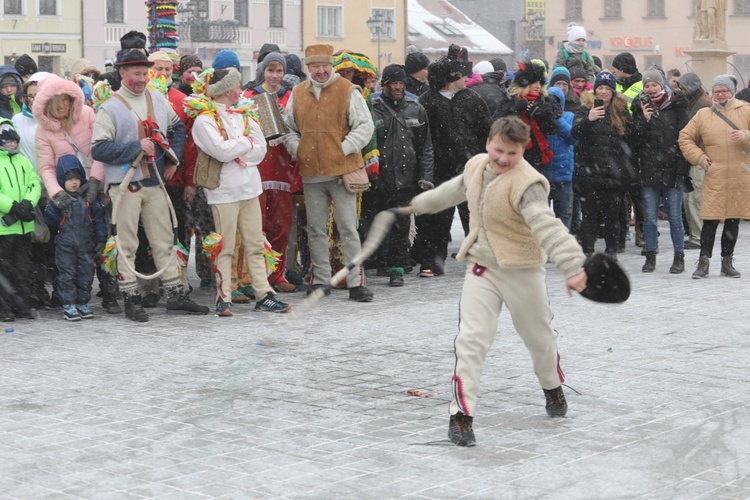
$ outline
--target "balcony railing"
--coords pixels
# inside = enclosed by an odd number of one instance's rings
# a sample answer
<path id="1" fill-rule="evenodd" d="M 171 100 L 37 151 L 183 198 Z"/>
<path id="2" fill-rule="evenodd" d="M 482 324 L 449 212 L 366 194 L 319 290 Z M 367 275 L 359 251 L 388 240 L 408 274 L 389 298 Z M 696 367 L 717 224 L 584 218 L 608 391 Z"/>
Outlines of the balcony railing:
<path id="1" fill-rule="evenodd" d="M 187 38 L 192 42 L 234 43 L 238 40 L 239 34 L 239 27 L 237 22 L 233 20 L 218 20 L 214 21 L 192 20 L 191 22 L 181 25 L 180 28 L 187 31 Z"/>
<path id="2" fill-rule="evenodd" d="M 104 39 L 105 43 L 110 44 L 120 44 L 120 38 L 126 34 L 127 26 L 125 25 L 117 25 L 105 24 L 105 28 Z"/>

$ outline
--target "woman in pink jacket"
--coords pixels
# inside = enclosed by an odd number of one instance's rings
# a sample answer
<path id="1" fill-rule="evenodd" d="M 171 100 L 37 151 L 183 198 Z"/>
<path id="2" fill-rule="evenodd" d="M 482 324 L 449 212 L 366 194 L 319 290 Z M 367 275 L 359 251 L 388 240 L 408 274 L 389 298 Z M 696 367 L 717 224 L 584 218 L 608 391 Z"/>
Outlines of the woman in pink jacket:
<path id="1" fill-rule="evenodd" d="M 104 183 L 104 166 L 91 158 L 91 144 L 93 127 L 95 122 L 95 113 L 92 108 L 84 105 L 84 94 L 77 84 L 54 75 L 50 76 L 39 82 L 32 111 L 37 123 L 35 137 L 40 176 L 46 189 L 49 201 L 53 203 L 65 214 L 69 214 L 73 198 L 58 184 L 56 170 L 58 159 L 65 155 L 76 155 L 84 166 L 88 176 L 85 195 L 89 204 L 99 197 L 100 188 Z M 121 310 L 115 298 L 116 284 L 111 277 L 98 273 L 100 285 L 103 293 L 103 306 L 109 313 L 117 313 Z M 53 288 L 53 304 L 56 296 L 56 282 Z"/>
<path id="2" fill-rule="evenodd" d="M 95 120 L 95 112 L 89 107 L 84 105 L 84 95 L 79 86 L 72 82 L 52 75 L 39 83 L 36 98 L 33 104 L 33 114 L 38 123 L 36 131 L 36 146 L 39 163 L 39 172 L 50 199 L 64 212 L 70 205 L 72 199 L 57 182 L 56 167 L 58 159 L 64 155 L 76 155 L 84 166 L 89 176 L 87 195 L 88 200 L 92 201 L 98 196 L 99 190 L 104 181 L 104 171 L 101 162 L 92 161 L 90 152 L 92 133 Z"/>

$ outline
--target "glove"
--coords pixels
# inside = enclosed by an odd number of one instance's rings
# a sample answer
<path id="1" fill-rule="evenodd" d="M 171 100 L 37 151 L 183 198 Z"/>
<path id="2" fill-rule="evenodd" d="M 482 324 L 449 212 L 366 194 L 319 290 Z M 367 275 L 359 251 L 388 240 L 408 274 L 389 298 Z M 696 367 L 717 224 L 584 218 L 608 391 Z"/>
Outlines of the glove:
<path id="1" fill-rule="evenodd" d="M 14 218 L 20 220 L 20 216 L 22 208 L 21 209 L 21 204 L 18 202 L 14 201 L 12 204 L 11 208 L 8 213 L 10 215 Z"/>
<path id="2" fill-rule="evenodd" d="M 517 111 L 519 114 L 525 112 L 529 106 L 529 102 L 527 99 L 523 98 L 516 102 L 516 107 Z"/>
<path id="3" fill-rule="evenodd" d="M 104 249 L 107 243 L 102 241 L 97 243 L 94 250 L 95 254 L 95 256 L 97 256 L 101 255 L 101 254 Z"/>
<path id="4" fill-rule="evenodd" d="M 86 194 L 86 202 L 91 203 L 98 199 L 101 185 L 100 181 L 91 177 L 84 186 L 88 186 Z"/>
<path id="5" fill-rule="evenodd" d="M 18 217 L 21 221 L 26 222 L 31 222 L 35 220 L 35 212 L 34 208 L 29 200 L 24 200 L 20 203 L 20 207 L 18 210 Z"/>
<path id="6" fill-rule="evenodd" d="M 68 217 L 72 216 L 72 204 L 74 200 L 71 195 L 64 191 L 61 191 L 55 195 L 52 200 L 57 208 L 62 212 L 64 216 Z"/>

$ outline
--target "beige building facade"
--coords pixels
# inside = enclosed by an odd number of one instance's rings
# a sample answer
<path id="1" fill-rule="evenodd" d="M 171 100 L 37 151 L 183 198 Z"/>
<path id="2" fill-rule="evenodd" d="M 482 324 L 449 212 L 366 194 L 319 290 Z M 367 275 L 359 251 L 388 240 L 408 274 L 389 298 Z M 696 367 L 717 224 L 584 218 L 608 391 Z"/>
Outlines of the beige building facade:
<path id="1" fill-rule="evenodd" d="M 618 53 L 626 51 L 634 55 L 639 70 L 643 71 L 654 63 L 666 70 L 676 68 L 683 72 L 691 72 L 694 62 L 686 52 L 692 48 L 695 17 L 695 0 L 631 0 L 627 2 L 613 0 L 536 0 L 545 7 L 544 34 L 546 59 L 553 62 L 561 43 L 567 42 L 567 25 L 572 22 L 584 26 L 588 35 L 587 46 L 590 53 L 601 58 L 605 68 L 611 69 L 611 62 Z M 746 87 L 750 76 L 750 38 L 747 34 L 750 29 L 750 0 L 726 0 L 726 41 L 728 50 L 735 53 L 729 56 L 725 72 L 736 74 Z"/>
<path id="2" fill-rule="evenodd" d="M 405 0 L 304 0 L 303 5 L 303 46 L 319 43 L 331 44 L 335 50 L 346 49 L 367 55 L 373 62 L 376 67 L 382 68 L 392 63 L 403 64 L 405 59 L 406 38 L 406 15 Z M 368 19 L 379 17 L 386 21 L 382 23 L 379 36 L 371 31 L 367 24 Z"/>
<path id="3" fill-rule="evenodd" d="M 81 0 L 3 0 L 0 4 L 0 53 L 3 57 L 3 64 L 14 64 L 15 58 L 26 53 L 35 60 L 40 70 L 61 74 L 65 74 L 73 60 L 80 58 L 82 53 L 82 41 Z"/>

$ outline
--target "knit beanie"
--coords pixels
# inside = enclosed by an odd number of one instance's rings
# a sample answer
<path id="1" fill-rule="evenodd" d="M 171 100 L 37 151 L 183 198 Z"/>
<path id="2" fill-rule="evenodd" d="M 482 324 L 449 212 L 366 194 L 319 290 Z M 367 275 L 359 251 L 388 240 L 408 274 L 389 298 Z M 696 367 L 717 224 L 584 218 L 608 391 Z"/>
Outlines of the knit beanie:
<path id="1" fill-rule="evenodd" d="M 384 86 L 389 84 L 393 82 L 406 82 L 407 76 L 403 66 L 395 64 L 391 64 L 383 69 L 381 83 Z"/>
<path id="2" fill-rule="evenodd" d="M 588 76 L 585 69 L 579 65 L 575 65 L 569 68 L 570 79 L 571 81 L 579 78 L 588 79 Z"/>
<path id="3" fill-rule="evenodd" d="M 430 65 L 430 61 L 428 57 L 422 52 L 416 51 L 407 54 L 405 61 L 405 70 L 408 75 L 412 75 L 426 68 Z"/>
<path id="4" fill-rule="evenodd" d="M 736 91 L 736 81 L 732 76 L 727 74 L 723 74 L 716 77 L 714 79 L 711 87 L 712 91 L 718 86 L 728 88 L 733 96 Z"/>
<path id="5" fill-rule="evenodd" d="M 558 66 L 553 69 L 550 75 L 549 84 L 551 88 L 558 81 L 563 81 L 570 85 L 571 79 L 571 75 L 569 71 L 566 67 L 562 66 Z"/>
<path id="6" fill-rule="evenodd" d="M 574 42 L 579 39 L 587 39 L 587 34 L 585 28 L 574 23 L 570 23 L 567 28 L 567 34 L 568 42 Z"/>
<path id="7" fill-rule="evenodd" d="M 651 67 L 643 73 L 642 78 L 643 85 L 649 82 L 654 82 L 661 86 L 663 90 L 665 87 L 664 77 L 660 71 L 654 67 Z"/>
<path id="8" fill-rule="evenodd" d="M 277 44 L 269 43 L 264 43 L 261 47 L 258 53 L 258 65 L 264 60 L 267 55 L 273 52 L 279 53 L 281 52 L 279 47 Z"/>
<path id="9" fill-rule="evenodd" d="M 213 61 L 211 66 L 216 70 L 224 69 L 232 67 L 240 71 L 241 67 L 237 54 L 233 51 L 228 49 L 225 49 L 218 52 L 215 57 Z"/>
<path id="10" fill-rule="evenodd" d="M 14 68 L 21 76 L 25 76 L 30 75 L 37 72 L 38 68 L 36 63 L 28 54 L 23 54 L 17 58 L 14 64 Z"/>
<path id="11" fill-rule="evenodd" d="M 627 52 L 620 52 L 614 59 L 612 63 L 612 67 L 630 75 L 634 74 L 638 72 L 636 62 L 634 57 L 631 53 Z"/>
<path id="12" fill-rule="evenodd" d="M 301 78 L 305 78 L 306 74 L 302 70 L 302 62 L 299 57 L 295 54 L 286 54 L 284 57 L 286 61 L 287 74 L 294 75 Z"/>
<path id="13" fill-rule="evenodd" d="M 494 72 L 495 70 L 492 64 L 488 61 L 481 61 L 474 66 L 472 70 L 474 74 L 484 75 L 485 73 Z"/>
<path id="14" fill-rule="evenodd" d="M 282 67 L 285 75 L 287 71 L 287 63 L 285 58 L 280 53 L 276 52 L 271 52 L 266 54 L 261 62 L 259 62 L 256 72 L 256 85 L 262 84 L 265 80 L 264 72 L 266 68 L 271 62 L 275 62 L 280 63 Z"/>
<path id="15" fill-rule="evenodd" d="M 231 66 L 217 70 L 214 67 L 214 71 L 210 78 L 209 82 L 205 87 L 205 95 L 211 98 L 215 98 L 225 94 L 237 86 L 241 84 L 242 77 L 238 70 L 232 66 Z"/>
<path id="16" fill-rule="evenodd" d="M 493 58 L 488 61 L 492 64 L 495 72 L 507 72 L 507 65 L 505 61 L 503 59 L 499 58 Z"/>
<path id="17" fill-rule="evenodd" d="M 594 84 L 594 90 L 601 85 L 605 85 L 610 87 L 614 93 L 616 90 L 616 77 L 611 73 L 607 71 L 602 71 L 596 76 Z"/>
<path id="18" fill-rule="evenodd" d="M 180 75 L 184 74 L 185 72 L 194 67 L 198 67 L 203 71 L 203 64 L 200 58 L 196 55 L 185 55 L 180 58 L 179 67 L 179 71 Z"/>

